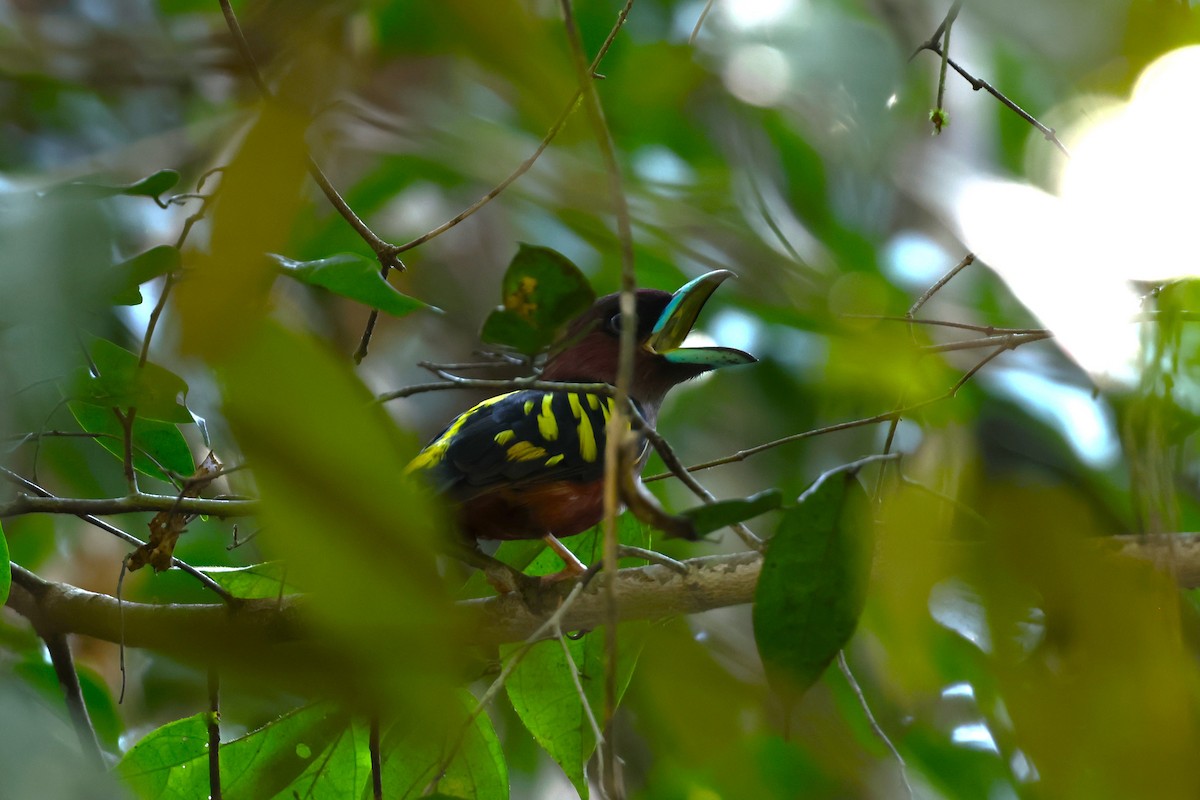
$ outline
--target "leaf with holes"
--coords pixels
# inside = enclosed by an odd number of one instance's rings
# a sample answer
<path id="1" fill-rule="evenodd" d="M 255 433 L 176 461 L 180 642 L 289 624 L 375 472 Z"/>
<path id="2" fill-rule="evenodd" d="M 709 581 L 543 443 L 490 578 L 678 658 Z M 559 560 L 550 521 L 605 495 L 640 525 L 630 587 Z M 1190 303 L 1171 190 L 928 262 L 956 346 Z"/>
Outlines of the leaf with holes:
<path id="1" fill-rule="evenodd" d="M 137 355 L 107 340 L 95 339 L 89 349 L 89 354 L 97 374 L 86 368 L 80 368 L 75 374 L 69 389 L 70 399 L 108 408 L 123 408 L 136 407 L 139 418 L 181 423 L 193 423 L 193 418 L 183 402 L 188 390 L 187 384 L 172 372 L 149 362 L 139 367 Z"/>
<path id="2" fill-rule="evenodd" d="M 852 472 L 826 473 L 804 492 L 796 506 L 786 511 L 774 537 L 769 542 L 755 596 L 753 621 L 756 643 L 771 685 L 786 698 L 795 698 L 815 682 L 853 634 L 863 608 L 873 546 L 867 495 Z"/>
<path id="3" fill-rule="evenodd" d="M 480 336 L 484 342 L 506 346 L 531 356 L 548 347 L 554 340 L 560 329 L 589 307 L 595 299 L 594 291 L 584 275 L 572 262 L 554 250 L 522 243 L 506 272 L 502 282 L 503 305 L 492 312 L 484 323 Z"/>
<path id="4" fill-rule="evenodd" d="M 770 489 L 745 498 L 739 498 L 701 505 L 683 511 L 680 515 L 688 519 L 692 522 L 696 536 L 702 536 L 728 526 L 743 522 L 780 507 L 782 503 L 782 493 L 776 489 Z"/>
<path id="5" fill-rule="evenodd" d="M 278 263 L 284 274 L 305 284 L 322 288 L 333 293 L 362 303 L 397 317 L 404 316 L 417 310 L 426 309 L 441 312 L 437 308 L 399 292 L 382 277 L 379 263 L 356 253 L 341 253 L 323 259 L 308 261 L 296 261 L 272 253 L 270 257 Z"/>

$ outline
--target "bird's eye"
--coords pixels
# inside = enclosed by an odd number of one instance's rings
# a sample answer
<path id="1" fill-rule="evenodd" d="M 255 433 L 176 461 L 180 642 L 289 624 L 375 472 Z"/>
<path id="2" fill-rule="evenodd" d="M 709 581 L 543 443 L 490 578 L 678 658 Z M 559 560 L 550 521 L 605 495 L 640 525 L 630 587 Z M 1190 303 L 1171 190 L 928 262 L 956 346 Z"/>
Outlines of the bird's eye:
<path id="1" fill-rule="evenodd" d="M 619 336 L 622 324 L 622 315 L 618 313 L 611 316 L 606 323 L 606 329 L 611 333 Z"/>

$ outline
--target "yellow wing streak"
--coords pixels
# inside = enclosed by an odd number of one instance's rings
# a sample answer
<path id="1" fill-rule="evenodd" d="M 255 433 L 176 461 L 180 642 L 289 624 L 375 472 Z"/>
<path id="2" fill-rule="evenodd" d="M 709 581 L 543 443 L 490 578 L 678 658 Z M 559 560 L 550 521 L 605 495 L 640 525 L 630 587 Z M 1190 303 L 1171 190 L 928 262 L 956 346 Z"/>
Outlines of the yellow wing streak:
<path id="1" fill-rule="evenodd" d="M 558 424 L 552 409 L 552 402 L 555 396 L 549 392 L 543 395 L 541 406 L 541 412 L 537 417 L 537 423 L 539 432 L 544 440 L 549 441 L 555 441 L 558 437 Z"/>
<path id="2" fill-rule="evenodd" d="M 417 455 L 406 467 L 403 474 L 407 475 L 417 470 L 429 468 L 439 463 L 444 457 L 454 437 L 470 418 L 488 406 L 494 405 L 515 392 L 511 392 L 487 399 L 483 401 L 457 417 L 441 435 Z"/>
<path id="3" fill-rule="evenodd" d="M 572 393 L 567 396 L 573 414 L 578 421 L 578 430 L 580 454 L 584 461 L 591 463 L 595 461 L 597 456 L 597 446 L 590 418 L 583 410 L 579 394 Z"/>
<path id="4" fill-rule="evenodd" d="M 536 446 L 529 442 L 525 441 L 520 441 L 507 449 L 506 458 L 511 461 L 528 461 L 537 460 L 543 458 L 547 455 L 547 451 L 543 448 Z"/>

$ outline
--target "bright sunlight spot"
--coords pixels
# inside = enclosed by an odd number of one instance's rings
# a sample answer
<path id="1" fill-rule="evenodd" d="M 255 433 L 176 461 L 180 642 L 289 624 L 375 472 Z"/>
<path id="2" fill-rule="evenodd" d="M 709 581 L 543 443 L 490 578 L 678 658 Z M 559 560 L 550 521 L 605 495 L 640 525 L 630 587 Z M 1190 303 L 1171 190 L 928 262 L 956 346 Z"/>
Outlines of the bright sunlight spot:
<path id="1" fill-rule="evenodd" d="M 1116 437 L 1111 412 L 1107 405 L 1091 396 L 1091 392 L 1082 388 L 1059 383 L 1034 370 L 1009 369 L 995 375 L 1001 389 L 1024 405 L 1035 415 L 1057 428 L 1081 460 L 1091 467 L 1104 468 L 1114 465 L 1120 455 L 1120 447 Z"/>
<path id="2" fill-rule="evenodd" d="M 797 6 L 797 0 L 726 0 L 721 7 L 723 14 L 735 28 L 744 29 L 767 26 L 779 21 L 795 10 Z"/>
<path id="3" fill-rule="evenodd" d="M 1138 327 L 1129 321 L 1140 312 L 1140 299 L 1130 281 L 1167 279 L 1199 274 L 1200 228 L 1195 221 L 1195 187 L 1200 184 L 1200 153 L 1195 136 L 1200 127 L 1200 106 L 1194 102 L 1194 88 L 1200 81 L 1200 47 L 1194 46 L 1169 52 L 1144 70 L 1129 101 L 1090 110 L 1064 138 L 1073 155 L 1064 164 L 1055 195 L 1026 184 L 988 180 L 969 182 L 958 198 L 957 213 L 967 244 L 1006 281 L 1019 298 L 1056 334 L 1066 351 L 1100 383 L 1132 384 L 1137 379 Z"/>
<path id="4" fill-rule="evenodd" d="M 723 80 L 731 93 L 747 104 L 764 107 L 776 105 L 784 96 L 791 81 L 791 68 L 784 54 L 776 48 L 761 44 L 751 44 L 738 47 L 725 65 Z"/>

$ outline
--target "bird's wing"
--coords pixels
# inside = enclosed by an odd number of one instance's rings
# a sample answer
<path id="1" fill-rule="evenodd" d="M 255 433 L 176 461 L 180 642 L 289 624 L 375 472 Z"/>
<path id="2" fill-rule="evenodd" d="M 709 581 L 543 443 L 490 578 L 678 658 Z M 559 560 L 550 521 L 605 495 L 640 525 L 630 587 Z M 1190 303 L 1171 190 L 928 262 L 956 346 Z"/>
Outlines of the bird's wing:
<path id="1" fill-rule="evenodd" d="M 613 408 L 614 399 L 596 394 L 562 391 L 523 390 L 487 399 L 459 416 L 412 460 L 407 471 L 422 473 L 436 490 L 460 502 L 498 488 L 566 480 L 584 482 L 602 478 L 606 427 Z"/>

